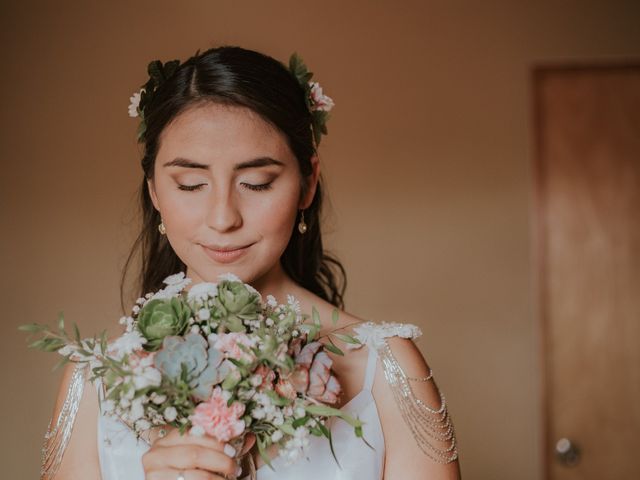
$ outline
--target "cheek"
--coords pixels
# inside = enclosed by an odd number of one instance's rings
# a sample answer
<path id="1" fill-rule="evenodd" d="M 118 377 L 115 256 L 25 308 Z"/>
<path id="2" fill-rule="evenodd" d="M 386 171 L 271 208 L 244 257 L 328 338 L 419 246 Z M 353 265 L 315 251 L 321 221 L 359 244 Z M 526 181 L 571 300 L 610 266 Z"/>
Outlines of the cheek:
<path id="1" fill-rule="evenodd" d="M 195 202 L 194 198 L 175 188 L 164 186 L 159 197 L 159 206 L 163 221 L 174 240 L 185 236 L 189 237 L 192 232 L 196 231 L 196 227 L 201 221 L 203 214 L 204 202 Z"/>
<path id="2" fill-rule="evenodd" d="M 271 237 L 275 241 L 287 243 L 291 233 L 292 226 L 296 219 L 298 198 L 296 191 L 295 189 L 285 191 L 279 194 L 267 195 L 259 202 L 254 202 L 251 207 L 244 209 L 244 217 L 246 226 L 256 229 L 260 233 L 263 238 Z"/>

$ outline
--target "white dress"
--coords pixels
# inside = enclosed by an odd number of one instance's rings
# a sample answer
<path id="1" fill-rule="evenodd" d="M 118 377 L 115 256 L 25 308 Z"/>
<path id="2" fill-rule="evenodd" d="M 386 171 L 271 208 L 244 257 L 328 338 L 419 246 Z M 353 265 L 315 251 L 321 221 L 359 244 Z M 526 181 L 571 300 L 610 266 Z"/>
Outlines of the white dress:
<path id="1" fill-rule="evenodd" d="M 385 442 L 376 403 L 371 390 L 378 365 L 382 365 L 387 381 L 393 386 L 394 378 L 388 375 L 392 368 L 406 378 L 393 356 L 385 355 L 389 350 L 385 338 L 396 336 L 413 339 L 422 334 L 416 325 L 391 323 L 376 324 L 368 322 L 355 328 L 356 336 L 369 350 L 363 386 L 360 392 L 341 408 L 363 421 L 363 435 L 370 447 L 360 438 L 356 437 L 351 426 L 339 419 L 331 418 L 328 425 L 332 432 L 333 444 L 338 462 L 333 458 L 327 438 L 311 436 L 307 457 L 287 466 L 281 457 L 276 457 L 272 462 L 274 471 L 266 464 L 257 470 L 257 480 L 291 480 L 303 478 L 307 480 L 333 479 L 340 480 L 381 480 L 383 476 L 385 452 Z M 97 442 L 102 480 L 144 480 L 141 457 L 151 447 L 142 439 L 136 439 L 135 435 L 125 424 L 105 415 L 98 415 L 98 435 Z M 45 445 L 50 452 L 50 458 L 56 458 L 58 465 L 67 441 L 54 445 Z M 57 420 L 55 429 L 71 430 L 74 414 Z M 49 462 L 46 469 L 43 462 L 43 478 L 52 478 L 57 468 L 56 462 Z M 79 403 L 81 391 L 73 397 L 72 392 L 68 396 L 70 406 Z M 97 384 L 99 395 L 102 391 Z"/>

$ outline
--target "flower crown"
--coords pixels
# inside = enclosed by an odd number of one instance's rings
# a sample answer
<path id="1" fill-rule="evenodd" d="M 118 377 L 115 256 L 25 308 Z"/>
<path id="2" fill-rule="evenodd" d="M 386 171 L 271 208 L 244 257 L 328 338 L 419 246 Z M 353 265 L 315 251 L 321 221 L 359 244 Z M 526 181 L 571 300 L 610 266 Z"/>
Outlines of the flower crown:
<path id="1" fill-rule="evenodd" d="M 320 144 L 322 135 L 328 134 L 326 123 L 329 118 L 329 111 L 334 107 L 334 102 L 331 98 L 324 94 L 322 88 L 318 82 L 312 82 L 313 73 L 309 71 L 301 58 L 297 53 L 293 53 L 289 60 L 289 70 L 304 90 L 308 108 L 311 114 L 311 127 L 316 146 Z M 142 141 L 146 130 L 145 110 L 159 87 L 170 77 L 175 73 L 180 64 L 180 60 L 174 60 L 163 63 L 159 60 L 153 60 L 148 65 L 149 80 L 142 86 L 140 90 L 131 96 L 128 111 L 130 117 L 140 117 L 140 123 L 138 127 L 138 141 Z"/>

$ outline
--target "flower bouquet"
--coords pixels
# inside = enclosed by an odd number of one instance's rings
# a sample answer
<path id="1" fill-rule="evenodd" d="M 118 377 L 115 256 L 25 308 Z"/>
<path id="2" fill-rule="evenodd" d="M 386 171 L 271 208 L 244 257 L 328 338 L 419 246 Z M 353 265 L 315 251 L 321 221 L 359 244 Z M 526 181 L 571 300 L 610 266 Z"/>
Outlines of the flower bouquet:
<path id="1" fill-rule="evenodd" d="M 259 454 L 271 466 L 267 449 L 276 443 L 287 464 L 304 456 L 310 435 L 325 436 L 331 444 L 331 432 L 325 423 L 329 417 L 338 417 L 353 426 L 355 435 L 362 438 L 362 422 L 329 405 L 337 402 L 342 388 L 331 370 L 332 362 L 325 350 L 342 355 L 330 336 L 352 345 L 361 343 L 353 336 L 331 333 L 325 342 L 320 342 L 320 319 L 315 307 L 311 316 L 302 314 L 298 300 L 289 295 L 286 304 L 279 304 L 271 295 L 264 301 L 257 291 L 231 274 L 221 276 L 218 283 L 199 283 L 186 290 L 191 281 L 182 272 L 165 278 L 163 289 L 138 299 L 130 315 L 119 320 L 125 327 L 124 334 L 108 342 L 105 334 L 82 340 L 76 324 L 72 336 L 66 332 L 62 315 L 56 330 L 39 324 L 22 325 L 20 329 L 42 335 L 29 346 L 46 351 L 56 351 L 63 356 L 60 365 L 70 361 L 90 364 L 91 380 L 101 382 L 103 400 L 101 404 L 103 412 L 124 422 L 139 436 L 153 426 L 169 425 L 194 435 L 208 434 L 223 442 L 241 439 L 248 433 L 254 433 Z M 333 324 L 337 323 L 337 309 L 333 313 Z"/>

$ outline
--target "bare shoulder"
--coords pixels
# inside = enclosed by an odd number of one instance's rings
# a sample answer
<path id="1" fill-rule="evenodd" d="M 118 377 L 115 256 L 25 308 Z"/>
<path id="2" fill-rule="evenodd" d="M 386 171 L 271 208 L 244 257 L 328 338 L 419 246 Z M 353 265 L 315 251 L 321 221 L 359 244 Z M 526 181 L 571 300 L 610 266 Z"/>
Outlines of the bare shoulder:
<path id="1" fill-rule="evenodd" d="M 100 478 L 100 472 L 97 448 L 97 417 L 99 409 L 97 392 L 95 387 L 89 380 L 88 367 L 79 367 L 74 363 L 70 363 L 65 367 L 54 407 L 49 431 L 53 434 L 49 439 L 45 439 L 44 449 L 48 452 L 49 461 L 44 465 L 54 466 L 55 475 L 44 478 L 71 480 L 89 478 Z M 71 429 L 71 434 L 66 442 L 63 434 L 65 427 Z"/>
<path id="2" fill-rule="evenodd" d="M 410 338 L 402 338 L 398 336 L 391 336 L 383 341 L 378 349 L 380 361 L 376 370 L 373 392 L 385 438 L 386 453 L 385 458 L 385 480 L 400 478 L 424 478 L 448 480 L 459 479 L 460 475 L 453 426 L 446 407 L 446 403 L 435 381 L 432 370 L 421 351 Z M 406 396 L 399 393 L 409 387 L 411 394 Z"/>

